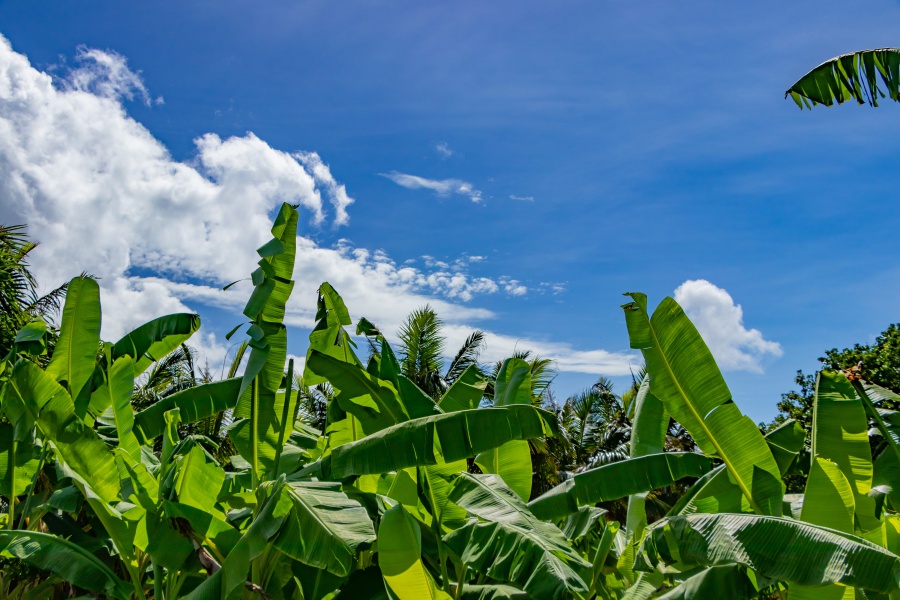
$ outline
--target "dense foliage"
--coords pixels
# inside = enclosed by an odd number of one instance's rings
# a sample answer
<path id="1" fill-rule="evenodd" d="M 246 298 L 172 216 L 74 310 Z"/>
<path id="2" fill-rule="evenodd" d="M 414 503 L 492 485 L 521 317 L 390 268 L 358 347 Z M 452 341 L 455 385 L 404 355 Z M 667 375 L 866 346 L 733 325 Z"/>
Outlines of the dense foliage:
<path id="1" fill-rule="evenodd" d="M 271 241 L 261 247 L 242 326 L 247 334 L 245 372 L 220 381 L 189 379 L 176 367 L 186 359 L 185 343 L 200 327 L 197 315 L 177 314 L 157 318 L 113 343 L 100 341 L 100 287 L 88 276 L 71 280 L 53 346 L 40 314 L 21 326 L 0 366 L 0 492 L 7 506 L 0 519 L 1 593 L 16 597 L 60 597 L 86 594 L 122 599 L 293 598 L 502 599 L 702 597 L 772 597 L 790 589 L 790 598 L 889 594 L 900 590 L 900 499 L 893 493 L 900 452 L 896 413 L 884 407 L 897 396 L 865 380 L 865 372 L 822 371 L 817 378 L 810 440 L 813 463 L 803 494 L 785 496 L 784 479 L 804 445 L 804 431 L 791 420 L 765 435 L 738 409 L 703 339 L 675 301 L 668 297 L 652 312 L 644 295 L 635 293 L 623 308 L 632 347 L 643 352 L 647 371 L 635 389 L 618 398 L 604 381 L 550 411 L 546 410 L 547 364 L 528 356 L 513 356 L 491 369 L 479 367 L 474 340 L 449 367 L 437 359 L 433 344 L 440 327 L 430 315 L 412 315 L 398 354 L 374 324 L 359 318 L 355 332 L 374 350 L 360 359 L 348 308 L 327 282 L 319 288 L 316 322 L 302 370 L 287 358 L 286 303 L 292 291 L 297 212 L 285 204 L 276 217 Z M 534 490 L 539 456 L 554 456 L 558 482 L 547 490 Z M 684 491 L 661 510 L 654 496 L 680 482 Z M 873 452 L 867 438 L 870 418 L 884 440 Z"/>

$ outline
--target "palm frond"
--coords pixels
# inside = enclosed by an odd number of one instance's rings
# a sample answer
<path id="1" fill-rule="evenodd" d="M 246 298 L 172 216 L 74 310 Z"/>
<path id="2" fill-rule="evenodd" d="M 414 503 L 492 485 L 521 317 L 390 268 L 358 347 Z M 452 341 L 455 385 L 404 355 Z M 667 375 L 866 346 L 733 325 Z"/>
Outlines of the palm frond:
<path id="1" fill-rule="evenodd" d="M 471 365 L 476 364 L 483 347 L 484 339 L 484 332 L 477 330 L 468 336 L 457 352 L 448 369 L 444 377 L 447 383 L 451 384 Z"/>

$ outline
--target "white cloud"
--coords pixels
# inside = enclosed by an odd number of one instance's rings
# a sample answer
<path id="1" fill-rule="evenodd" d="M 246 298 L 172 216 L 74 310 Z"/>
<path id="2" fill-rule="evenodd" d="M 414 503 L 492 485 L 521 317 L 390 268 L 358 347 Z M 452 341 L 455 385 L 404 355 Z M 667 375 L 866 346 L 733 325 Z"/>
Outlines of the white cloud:
<path id="1" fill-rule="evenodd" d="M 748 329 L 744 326 L 742 306 L 736 304 L 727 291 L 703 279 L 686 281 L 676 289 L 674 297 L 691 319 L 706 342 L 721 368 L 727 370 L 742 370 L 754 372 L 762 372 L 762 360 L 768 357 L 780 357 L 783 353 L 780 344 L 765 339 L 758 329 Z"/>
<path id="2" fill-rule="evenodd" d="M 520 201 L 526 201 L 530 202 L 534 200 L 534 196 L 520 196 L 511 194 L 509 197 L 510 199 Z"/>
<path id="3" fill-rule="evenodd" d="M 518 280 L 503 276 L 499 278 L 499 282 L 503 287 L 504 291 L 513 296 L 523 296 L 528 292 L 528 288 L 522 284 Z"/>
<path id="4" fill-rule="evenodd" d="M 434 180 L 395 171 L 380 174 L 399 185 L 408 189 L 428 189 L 433 191 L 440 196 L 446 196 L 452 194 L 462 195 L 468 197 L 472 202 L 477 203 L 482 202 L 482 192 L 474 188 L 472 184 L 463 180 L 455 179 Z"/>
<path id="5" fill-rule="evenodd" d="M 135 72 L 128 69 L 126 58 L 117 53 L 79 46 L 74 57 L 79 66 L 69 72 L 62 84 L 65 89 L 87 92 L 104 98 L 115 99 L 124 98 L 132 101 L 137 94 L 147 106 L 151 104 L 149 92 L 140 76 L 140 71 Z M 165 103 L 161 96 L 154 101 L 158 104 Z"/>
<path id="6" fill-rule="evenodd" d="M 449 146 L 446 142 L 441 142 L 435 145 L 435 151 L 442 156 L 446 158 L 452 156 L 454 152 Z"/>
<path id="7" fill-rule="evenodd" d="M 42 243 L 32 255 L 32 268 L 45 288 L 51 288 L 85 270 L 101 279 L 104 339 L 115 339 L 131 328 L 161 314 L 214 306 L 239 315 L 251 288 L 247 282 L 222 292 L 221 285 L 246 277 L 256 267 L 255 249 L 268 240 L 272 212 L 284 200 L 301 206 L 313 223 L 345 223 L 352 199 L 316 153 L 289 154 L 272 148 L 253 134 L 225 139 L 211 133 L 195 139 L 196 155 L 190 162 L 178 162 L 146 128 L 128 116 L 122 103 L 131 97 L 148 101 L 149 93 L 138 75 L 128 69 L 124 58 L 113 53 L 80 48 L 78 68 L 56 81 L 34 68 L 0 36 L 0 211 L 0 223 L 28 223 L 30 236 Z M 484 257 L 471 256 L 443 261 L 426 257 L 426 269 L 397 263 L 381 250 L 370 251 L 343 240 L 331 248 L 321 247 L 308 237 L 299 236 L 295 285 L 286 320 L 289 325 L 309 327 L 314 321 L 316 287 L 327 280 L 343 295 L 355 318 L 365 316 L 388 332 L 395 332 L 408 313 L 428 302 L 447 323 L 451 349 L 479 324 L 494 318 L 492 311 L 460 304 L 480 294 L 520 294 L 525 287 L 511 277 L 493 279 L 469 275 L 467 268 Z M 626 375 L 632 354 L 576 349 L 564 344 L 519 339 L 488 332 L 488 358 L 502 358 L 518 345 L 557 360 L 561 370 Z M 189 342 L 201 351 L 201 358 L 218 374 L 232 353 L 231 345 L 204 330 Z M 418 186 L 479 199 L 481 194 L 463 181 L 437 182 L 397 174 L 401 181 L 426 181 Z"/>
<path id="8" fill-rule="evenodd" d="M 324 187 L 328 192 L 336 213 L 334 221 L 336 225 L 344 225 L 350 220 L 346 208 L 355 201 L 347 194 L 345 186 L 336 182 L 330 171 L 329 167 L 323 163 L 319 155 L 314 152 L 300 152 L 293 155 L 302 162 L 313 175 L 317 184 Z"/>
<path id="9" fill-rule="evenodd" d="M 50 76 L 32 68 L 25 57 L 14 52 L 7 41 L 0 36 L 0 209 L 0 223 L 28 223 L 31 235 L 42 243 L 31 262 L 43 285 L 51 287 L 84 270 L 101 278 L 108 307 L 104 335 L 113 338 L 142 317 L 165 310 L 184 310 L 180 301 L 159 289 L 149 290 L 134 277 L 125 277 L 130 268 L 148 269 L 174 278 L 195 277 L 222 283 L 246 276 L 255 263 L 253 250 L 267 240 L 271 211 L 283 201 L 300 204 L 318 224 L 326 219 L 317 180 L 330 193 L 336 223 L 344 220 L 349 199 L 318 158 L 304 155 L 312 175 L 291 155 L 274 149 L 252 134 L 223 140 L 213 133 L 196 138 L 197 156 L 189 163 L 175 161 L 164 146 L 125 112 L 121 99 L 147 93 L 138 75 L 128 70 L 124 58 L 115 54 L 81 48 L 78 55 L 82 66 L 67 74 L 55 87 Z"/>

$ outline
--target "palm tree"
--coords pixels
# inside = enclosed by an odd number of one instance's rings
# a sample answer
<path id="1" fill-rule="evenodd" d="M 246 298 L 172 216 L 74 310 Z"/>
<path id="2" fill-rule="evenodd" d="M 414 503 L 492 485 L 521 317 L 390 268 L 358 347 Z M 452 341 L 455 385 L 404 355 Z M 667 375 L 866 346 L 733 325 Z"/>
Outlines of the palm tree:
<path id="1" fill-rule="evenodd" d="M 441 334 L 443 322 L 429 305 L 425 306 L 412 312 L 401 326 L 398 335 L 401 343 L 399 349 L 401 372 L 421 389 L 435 399 L 439 398 L 469 365 L 477 365 L 477 360 L 483 346 L 484 332 L 476 331 L 469 335 L 457 352 L 448 367 L 444 369 L 445 339 Z"/>
<path id="2" fill-rule="evenodd" d="M 66 285 L 61 286 L 42 296 L 37 294 L 37 281 L 29 269 L 27 257 L 39 244 L 28 239 L 25 225 L 0 225 L 0 356 L 7 356 L 18 331 L 26 324 L 37 319 L 52 321 L 58 313 L 65 294 Z M 50 342 L 51 348 L 54 337 L 51 330 Z"/>

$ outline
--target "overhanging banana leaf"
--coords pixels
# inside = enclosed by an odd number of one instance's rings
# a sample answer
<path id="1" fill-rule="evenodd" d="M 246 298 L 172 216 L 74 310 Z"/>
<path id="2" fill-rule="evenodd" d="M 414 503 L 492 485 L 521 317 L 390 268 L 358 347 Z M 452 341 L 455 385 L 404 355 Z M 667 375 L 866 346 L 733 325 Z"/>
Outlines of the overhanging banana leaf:
<path id="1" fill-rule="evenodd" d="M 384 473 L 410 467 L 438 464 L 434 446 L 438 442 L 445 461 L 450 462 L 472 457 L 479 453 L 512 440 L 525 440 L 537 437 L 555 435 L 557 428 L 556 418 L 552 413 L 526 405 L 515 405 L 507 407 L 461 411 L 408 421 L 377 432 L 358 441 L 342 445 L 334 449 L 331 454 L 304 470 L 305 473 L 316 473 L 327 479 L 341 479 L 353 476 Z"/>
<path id="2" fill-rule="evenodd" d="M 316 568 L 323 569 L 340 577 L 348 576 L 355 568 L 358 549 L 363 549 L 375 541 L 375 531 L 367 512 L 359 502 L 350 498 L 340 490 L 340 485 L 331 483 L 299 482 L 287 485 L 284 489 L 293 504 L 293 509 L 274 543 L 274 547 L 294 559 Z"/>
<path id="3" fill-rule="evenodd" d="M 443 395 L 439 403 L 441 410 L 448 412 L 478 408 L 484 395 L 486 381 L 481 375 L 476 365 L 469 365 Z"/>
<path id="4" fill-rule="evenodd" d="M 836 583 L 882 592 L 895 591 L 900 585 L 900 558 L 881 547 L 855 536 L 785 518 L 740 514 L 695 514 L 667 518 L 649 525 L 635 565 L 635 570 L 650 570 L 662 564 L 680 563 L 684 567 L 741 564 L 771 579 L 804 585 L 821 585 Z"/>
<path id="5" fill-rule="evenodd" d="M 140 442 L 146 445 L 164 432 L 166 424 L 164 415 L 167 411 L 178 408 L 183 422 L 192 423 L 214 415 L 233 406 L 237 403 L 241 380 L 240 376 L 235 378 L 199 385 L 173 394 L 160 400 L 153 405 L 135 415 L 134 430 Z"/>
<path id="6" fill-rule="evenodd" d="M 115 360 L 126 355 L 133 357 L 134 378 L 144 372 L 149 366 L 167 355 L 189 339 L 199 328 L 201 323 L 199 315 L 188 313 L 176 313 L 154 319 L 142 325 L 129 333 L 114 344 L 111 349 L 111 359 Z"/>
<path id="7" fill-rule="evenodd" d="M 447 546 L 468 566 L 496 580 L 512 582 L 520 586 L 535 600 L 571 598 L 573 594 L 585 594 L 588 590 L 583 578 L 589 576 L 590 564 L 571 548 L 565 536 L 555 525 L 540 520 L 531 513 L 515 493 L 497 475 L 477 475 L 462 473 L 450 493 L 450 499 L 485 522 L 470 521 L 463 527 L 444 536 Z"/>
<path id="8" fill-rule="evenodd" d="M 113 571 L 94 555 L 74 543 L 57 536 L 33 531 L 1 531 L 0 536 L 0 549 L 33 566 L 50 572 L 76 586 L 98 593 L 104 593 L 120 600 L 129 600 L 131 591 L 131 585 L 117 577 Z"/>
<path id="9" fill-rule="evenodd" d="M 878 106 L 878 99 L 887 97 L 895 101 L 900 100 L 898 85 L 900 81 L 900 48 L 882 48 L 880 49 L 859 51 L 838 56 L 823 63 L 806 74 L 787 90 L 785 97 L 791 96 L 801 110 L 805 105 L 808 109 L 817 104 L 830 106 L 854 99 L 859 104 L 867 103 L 873 106 Z M 879 80 L 883 83 L 884 89 L 879 86 Z"/>
<path id="10" fill-rule="evenodd" d="M 737 485 L 750 501 L 755 513 L 781 515 L 784 488 L 777 463 L 755 424 L 738 409 L 709 349 L 697 330 L 675 300 L 667 298 L 660 303 L 651 317 L 647 309 L 647 300 L 645 294 L 629 293 L 634 301 L 623 306 L 631 347 L 642 350 L 650 377 L 650 391 L 664 403 L 667 412 L 687 429 L 703 452 L 722 460 Z"/>
<path id="11" fill-rule="evenodd" d="M 712 468 L 712 458 L 696 453 L 660 453 L 616 462 L 580 473 L 527 504 L 529 509 L 542 520 L 562 517 L 577 511 L 580 506 L 617 499 L 670 485 L 685 477 L 700 477 Z"/>

